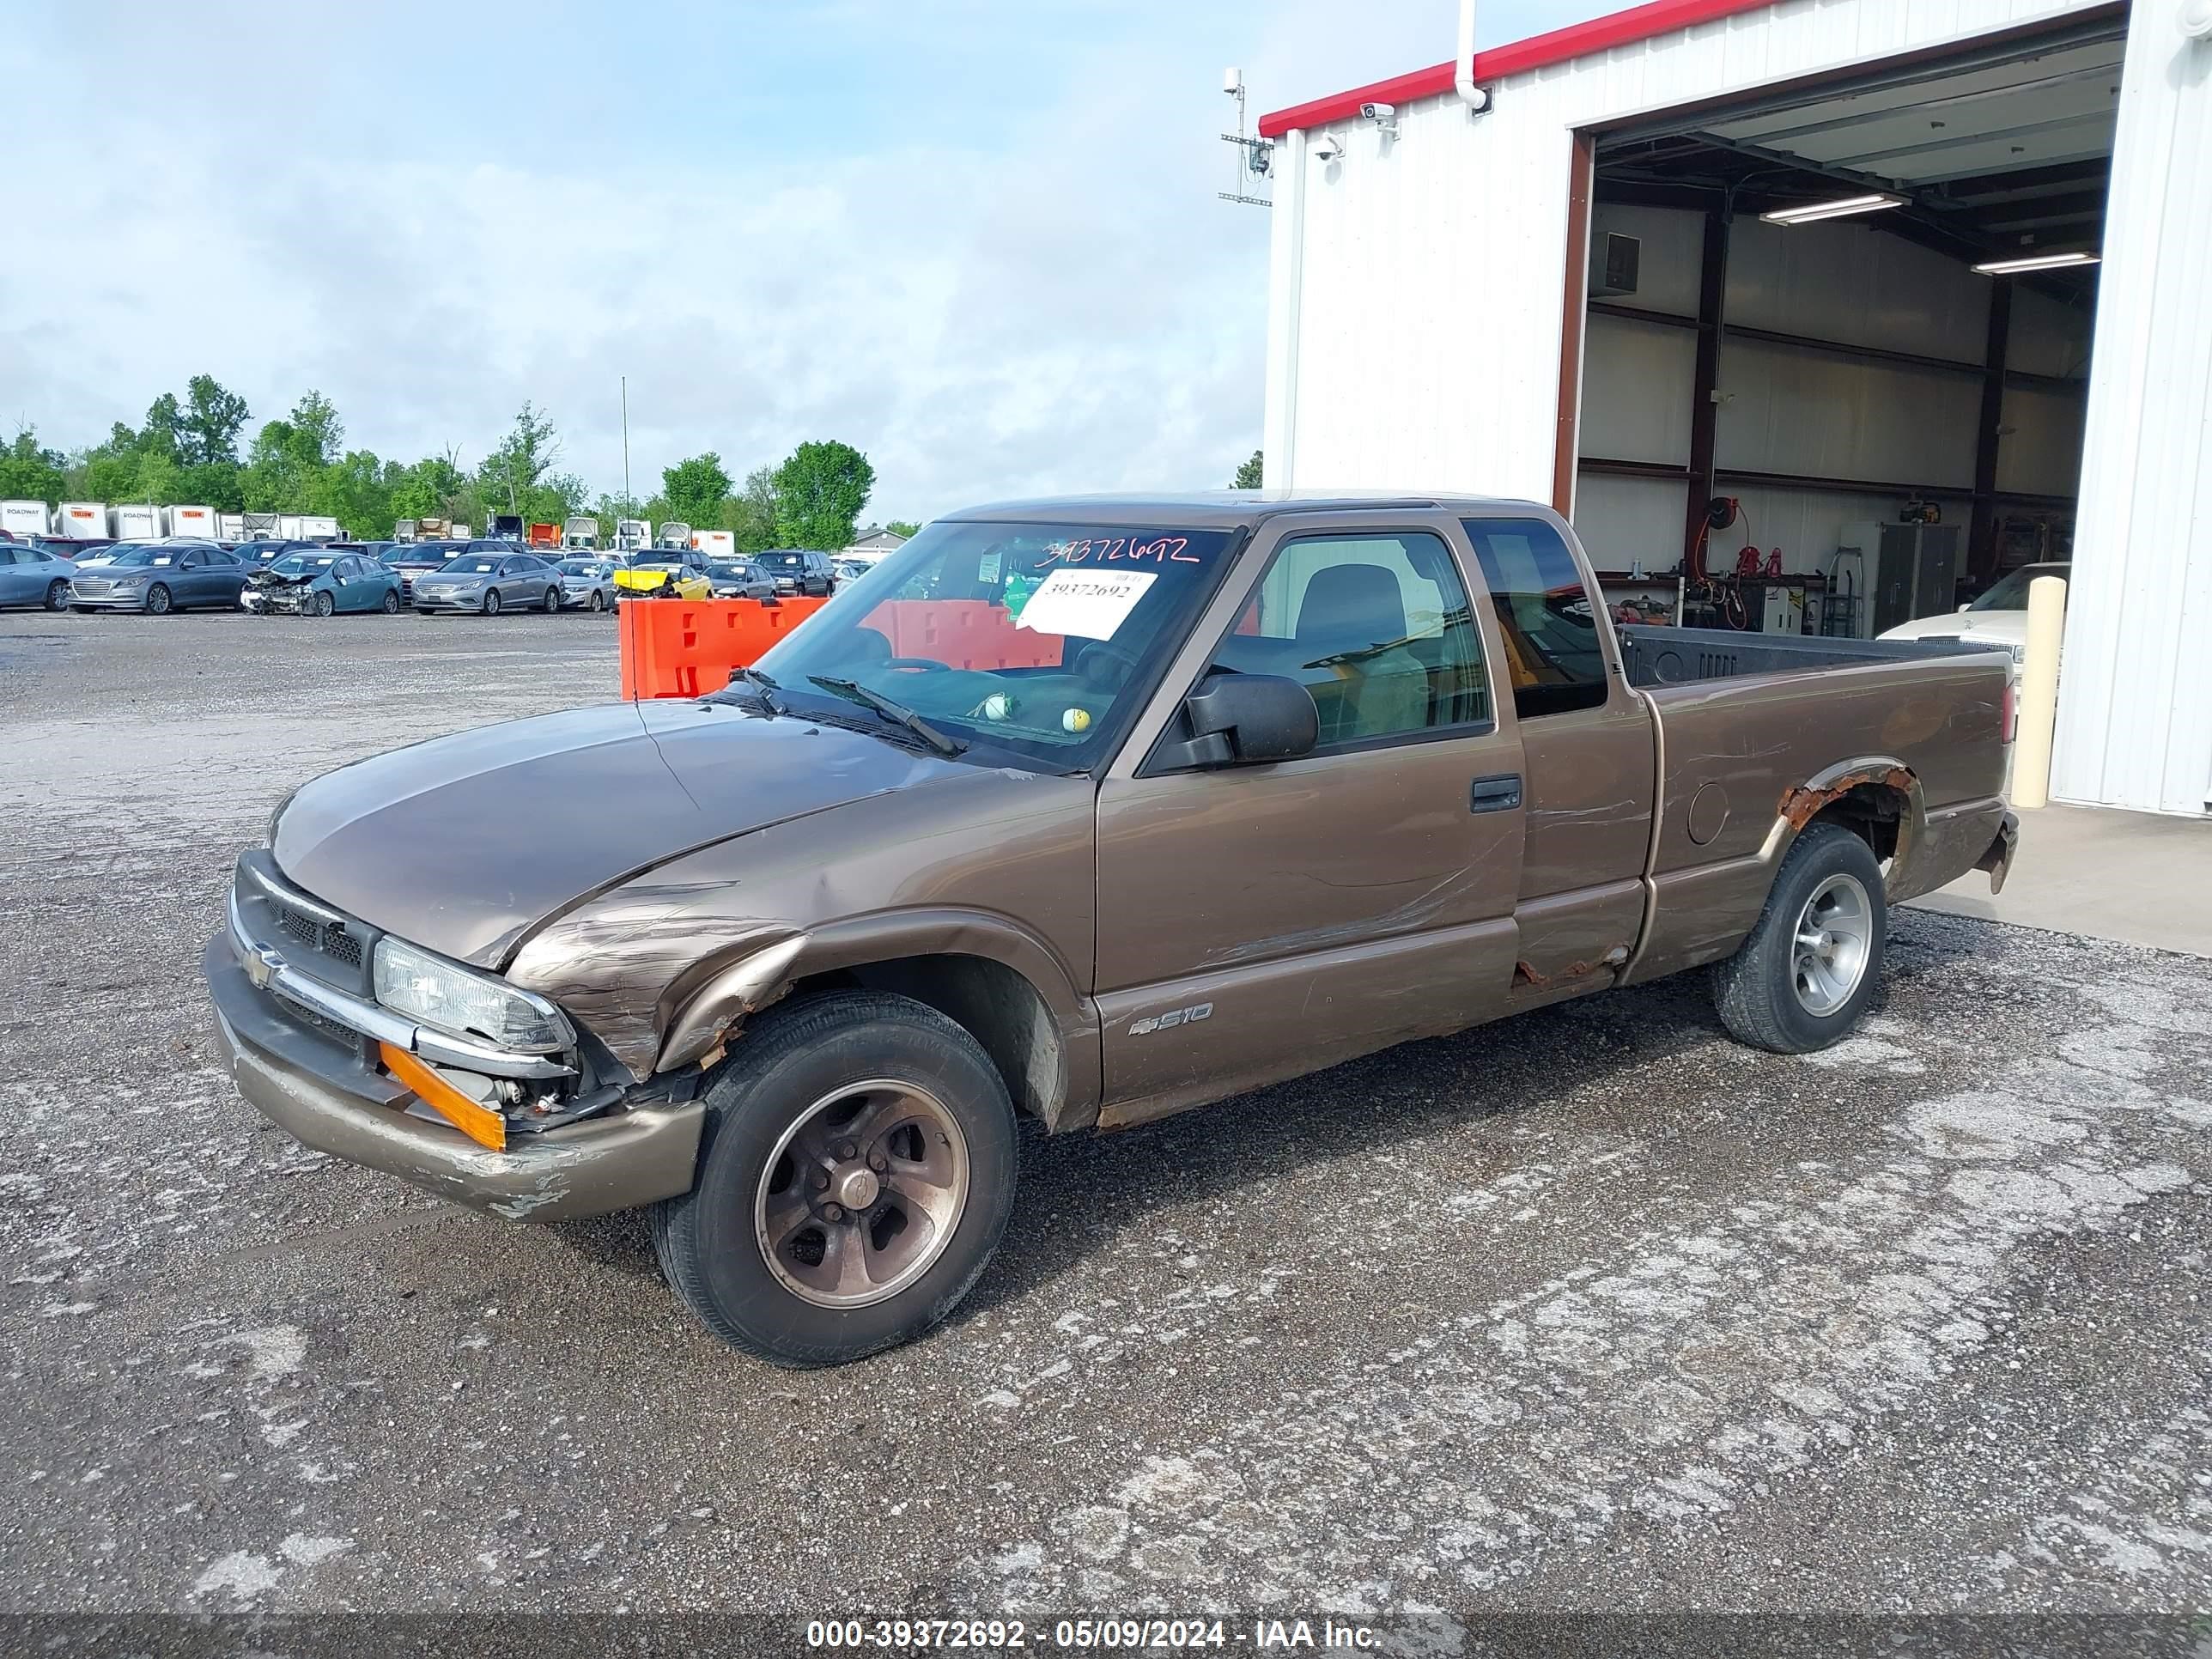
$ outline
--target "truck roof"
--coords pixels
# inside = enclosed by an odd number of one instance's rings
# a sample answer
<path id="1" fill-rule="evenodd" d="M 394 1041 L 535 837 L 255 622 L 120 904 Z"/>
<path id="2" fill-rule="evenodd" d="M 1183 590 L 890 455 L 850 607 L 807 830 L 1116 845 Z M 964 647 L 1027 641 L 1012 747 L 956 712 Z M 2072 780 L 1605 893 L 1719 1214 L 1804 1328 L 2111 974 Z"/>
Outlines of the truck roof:
<path id="1" fill-rule="evenodd" d="M 1081 521 L 1103 525 L 1152 526 L 1168 521 L 1215 529 L 1248 526 L 1275 516 L 1307 512 L 1396 508 L 1493 513 L 1502 508 L 1516 512 L 1549 511 L 1539 504 L 1522 501 L 1427 491 L 1333 491 L 1263 489 L 1078 495 L 1010 501 L 977 506 L 941 515 L 952 521 Z"/>

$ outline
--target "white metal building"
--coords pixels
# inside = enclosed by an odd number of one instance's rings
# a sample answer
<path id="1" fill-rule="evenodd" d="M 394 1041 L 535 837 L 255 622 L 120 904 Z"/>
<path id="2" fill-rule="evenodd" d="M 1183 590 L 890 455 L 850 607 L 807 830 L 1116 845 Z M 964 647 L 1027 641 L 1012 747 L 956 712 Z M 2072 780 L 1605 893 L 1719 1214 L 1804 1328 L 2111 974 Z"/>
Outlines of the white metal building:
<path id="1" fill-rule="evenodd" d="M 1269 487 L 1462 489 L 1548 501 L 1574 520 L 1614 601 L 1650 607 L 1705 597 L 1739 625 L 1794 627 L 1801 604 L 1832 631 L 1872 632 L 1877 611 L 1928 614 L 2026 562 L 2073 561 L 2052 794 L 2063 799 L 2197 815 L 2212 809 L 2212 0 L 1661 0 L 1621 15 L 1437 66 L 1264 117 L 1275 175 L 1265 448 Z M 1869 567 L 1869 532 L 1926 514 L 1957 527 L 1915 604 Z M 1674 571 L 1730 575 L 1747 579 L 1676 589 Z M 1975 267 L 2026 260 L 2043 268 L 1988 275 Z"/>

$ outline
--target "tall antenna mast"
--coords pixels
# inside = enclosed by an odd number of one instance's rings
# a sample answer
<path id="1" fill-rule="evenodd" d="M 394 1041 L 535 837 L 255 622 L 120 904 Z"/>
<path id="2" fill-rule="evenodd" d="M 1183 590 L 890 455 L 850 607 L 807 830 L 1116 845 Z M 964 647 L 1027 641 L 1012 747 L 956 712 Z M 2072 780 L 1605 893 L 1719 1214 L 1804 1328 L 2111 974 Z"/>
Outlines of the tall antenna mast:
<path id="1" fill-rule="evenodd" d="M 1237 109 L 1237 132 L 1219 134 L 1223 141 L 1237 147 L 1242 154 L 1242 162 L 1235 176 L 1236 191 L 1217 192 L 1219 199 L 1237 204 L 1271 207 L 1269 198 L 1245 193 L 1245 174 L 1261 179 L 1269 176 L 1273 141 L 1248 135 L 1246 110 L 1247 96 L 1240 70 L 1232 66 L 1224 72 L 1223 91 L 1235 98 Z"/>
<path id="2" fill-rule="evenodd" d="M 627 415 L 626 374 L 621 378 L 621 411 L 624 478 L 623 496 L 626 510 L 630 510 L 631 496 L 629 457 L 627 427 Z"/>

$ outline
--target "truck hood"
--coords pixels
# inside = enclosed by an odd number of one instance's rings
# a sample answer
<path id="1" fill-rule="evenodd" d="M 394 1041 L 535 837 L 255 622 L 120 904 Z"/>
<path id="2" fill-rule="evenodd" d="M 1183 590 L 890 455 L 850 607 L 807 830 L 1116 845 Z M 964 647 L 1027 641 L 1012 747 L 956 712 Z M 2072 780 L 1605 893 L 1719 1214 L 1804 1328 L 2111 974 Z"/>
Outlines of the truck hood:
<path id="1" fill-rule="evenodd" d="M 1911 621 L 1887 631 L 1879 637 L 1887 640 L 1911 641 L 1960 638 L 1981 644 L 2015 647 L 2025 643 L 2027 629 L 2027 611 L 1989 611 L 1947 613 Z"/>
<path id="2" fill-rule="evenodd" d="M 601 890 L 701 847 L 856 800 L 973 769 L 863 733 L 788 715 L 770 719 L 732 705 L 669 701 L 605 705 L 486 726 L 417 744 L 343 768 L 303 786 L 281 811 L 272 844 L 276 865 L 306 891 L 377 927 L 465 963 L 500 968 L 533 928 Z"/>

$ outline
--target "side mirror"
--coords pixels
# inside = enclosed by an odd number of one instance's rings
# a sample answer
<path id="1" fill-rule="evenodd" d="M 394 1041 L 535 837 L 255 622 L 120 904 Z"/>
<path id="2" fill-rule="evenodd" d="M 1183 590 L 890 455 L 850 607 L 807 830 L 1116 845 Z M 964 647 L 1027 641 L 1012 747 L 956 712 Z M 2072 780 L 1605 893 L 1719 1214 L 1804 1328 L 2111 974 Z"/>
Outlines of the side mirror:
<path id="1" fill-rule="evenodd" d="M 1214 767 L 1292 759 L 1310 752 L 1319 741 L 1318 710 L 1310 692 L 1299 681 L 1279 676 L 1222 673 L 1209 676 L 1185 702 L 1185 712 L 1193 735 L 1180 759 L 1183 764 Z"/>

